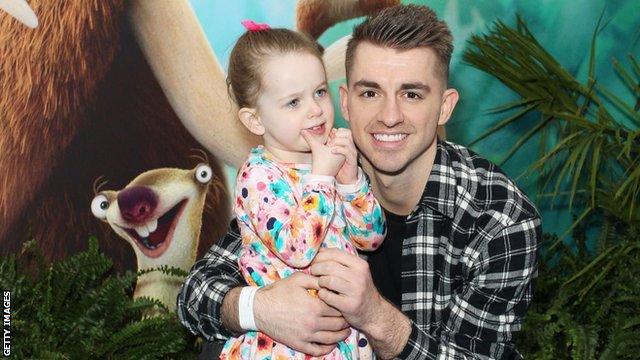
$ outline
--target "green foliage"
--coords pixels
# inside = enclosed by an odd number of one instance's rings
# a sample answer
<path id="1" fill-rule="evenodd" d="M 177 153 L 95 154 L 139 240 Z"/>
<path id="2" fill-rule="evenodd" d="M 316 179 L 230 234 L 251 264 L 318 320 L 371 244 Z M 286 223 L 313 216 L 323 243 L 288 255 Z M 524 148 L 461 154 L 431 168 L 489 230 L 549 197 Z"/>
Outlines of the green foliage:
<path id="1" fill-rule="evenodd" d="M 498 21 L 487 35 L 473 36 L 463 58 L 470 64 L 496 77 L 519 95 L 521 99 L 496 108 L 495 112 L 508 112 L 506 118 L 492 127 L 476 141 L 481 141 L 508 125 L 536 115 L 539 119 L 506 154 L 504 162 L 527 141 L 536 136 L 541 140 L 541 154 L 529 170 L 539 174 L 539 206 L 553 205 L 559 199 L 565 199 L 569 209 L 578 213 L 571 228 L 559 237 L 546 235 L 542 242 L 541 262 L 533 302 L 517 341 L 528 359 L 637 359 L 640 351 L 640 223 L 640 68 L 634 56 L 629 55 L 629 70 L 614 59 L 613 66 L 630 92 L 634 105 L 629 105 L 619 96 L 597 83 L 595 72 L 595 45 L 600 22 L 596 27 L 592 41 L 588 79 L 583 84 L 564 69 L 537 41 L 521 18 L 514 29 Z M 587 233 L 597 233 L 596 239 L 587 240 Z M 569 233 L 573 235 L 570 240 L 564 239 Z"/>
<path id="2" fill-rule="evenodd" d="M 541 136 L 543 153 L 530 170 L 541 174 L 541 190 L 556 197 L 564 187 L 568 186 L 569 204 L 571 208 L 577 195 L 586 195 L 583 204 L 589 213 L 598 207 L 603 207 L 623 221 L 640 222 L 640 113 L 606 88 L 598 85 L 595 79 L 594 50 L 591 55 L 589 77 L 587 84 L 582 84 L 560 66 L 536 40 L 519 17 L 517 28 L 513 29 L 500 22 L 496 23 L 495 27 L 488 35 L 471 37 L 471 48 L 464 53 L 464 59 L 474 66 L 495 76 L 521 96 L 520 100 L 499 107 L 496 111 L 518 110 L 515 114 L 506 118 L 477 139 L 481 140 L 530 113 L 536 113 L 540 120 L 518 141 L 505 157 L 505 161 L 528 140 L 537 134 Z M 628 71 L 616 62 L 616 68 L 636 99 L 640 99 L 639 73 L 637 61 L 630 55 L 633 71 Z M 624 115 L 616 119 L 607 108 L 607 103 L 600 94 L 612 102 Z M 595 49 L 595 34 L 591 45 Z"/>
<path id="3" fill-rule="evenodd" d="M 591 256 L 585 247 L 586 229 L 582 224 L 576 227 L 572 238 L 578 250 L 562 243 L 555 252 L 546 252 L 540 266 L 540 276 L 535 286 L 534 300 L 525 319 L 524 328 L 518 339 L 520 349 L 531 359 L 637 359 L 640 351 L 640 344 L 637 340 L 640 335 L 640 287 L 637 280 L 640 276 L 640 241 L 637 228 L 611 230 L 615 220 L 606 218 L 603 227 L 609 228 L 610 234 L 603 230 L 595 241 L 604 251 Z M 557 240 L 557 237 L 546 237 L 545 244 Z M 615 239 L 607 239 L 614 232 Z"/>
<path id="4" fill-rule="evenodd" d="M 196 358 L 195 338 L 188 334 L 175 315 L 169 312 L 159 301 L 146 298 L 132 300 L 130 293 L 139 274 L 131 272 L 118 276 L 109 273 L 113 263 L 98 251 L 97 239 L 91 237 L 88 250 L 46 267 L 34 242 L 29 242 L 18 258 L 11 256 L 0 260 L 0 288 L 11 290 L 12 318 L 12 355 L 18 358 L 57 359 L 143 359 L 176 358 Z M 173 275 L 184 275 L 182 270 L 170 268 L 154 270 Z M 24 268 L 26 261 L 35 258 L 37 269 L 33 271 Z M 156 317 L 148 317 L 143 314 L 153 310 L 160 315 Z"/>

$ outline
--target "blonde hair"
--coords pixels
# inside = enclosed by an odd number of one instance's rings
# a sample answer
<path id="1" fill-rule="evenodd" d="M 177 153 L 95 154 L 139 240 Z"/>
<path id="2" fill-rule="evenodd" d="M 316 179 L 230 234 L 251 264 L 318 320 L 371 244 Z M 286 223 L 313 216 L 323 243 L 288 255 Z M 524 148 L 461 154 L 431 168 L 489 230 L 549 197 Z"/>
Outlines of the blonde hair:
<path id="1" fill-rule="evenodd" d="M 247 31 L 239 38 L 230 55 L 228 73 L 226 81 L 230 94 L 240 108 L 245 107 L 255 107 L 259 95 L 263 87 L 261 73 L 265 60 L 272 56 L 280 55 L 295 52 L 304 52 L 315 56 L 322 61 L 323 49 L 319 44 L 304 34 L 286 29 L 277 28 L 255 31 Z"/>

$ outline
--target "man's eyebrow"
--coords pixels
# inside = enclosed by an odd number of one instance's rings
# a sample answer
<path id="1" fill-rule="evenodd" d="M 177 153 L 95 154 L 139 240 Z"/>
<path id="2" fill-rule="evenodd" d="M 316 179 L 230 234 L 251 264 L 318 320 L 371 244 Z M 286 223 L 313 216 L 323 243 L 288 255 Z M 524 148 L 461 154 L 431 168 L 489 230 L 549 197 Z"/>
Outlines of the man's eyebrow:
<path id="1" fill-rule="evenodd" d="M 431 87 L 421 82 L 412 82 L 410 83 L 403 83 L 400 88 L 400 90 L 423 90 L 429 92 Z M 377 82 L 363 79 L 356 82 L 353 85 L 354 88 L 361 87 L 380 89 L 381 87 Z"/>
<path id="2" fill-rule="evenodd" d="M 359 87 L 366 87 L 371 88 L 380 89 L 380 85 L 376 82 L 368 80 L 363 79 L 354 83 L 353 86 L 354 88 Z"/>
<path id="3" fill-rule="evenodd" d="M 400 89 L 403 90 L 423 90 L 427 92 L 429 92 L 431 88 L 427 85 L 423 83 L 419 82 L 414 82 L 412 83 L 405 83 L 401 85 Z"/>

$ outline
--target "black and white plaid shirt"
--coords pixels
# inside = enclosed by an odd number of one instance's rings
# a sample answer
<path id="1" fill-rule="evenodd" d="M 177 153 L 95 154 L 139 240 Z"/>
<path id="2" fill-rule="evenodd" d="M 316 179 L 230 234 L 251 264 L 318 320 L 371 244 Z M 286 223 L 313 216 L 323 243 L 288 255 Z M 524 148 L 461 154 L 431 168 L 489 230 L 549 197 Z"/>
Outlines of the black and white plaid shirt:
<path id="1" fill-rule="evenodd" d="M 520 327 L 532 296 L 531 281 L 537 274 L 538 242 L 541 237 L 541 221 L 536 209 L 514 183 L 493 164 L 462 146 L 439 140 L 433 167 L 420 202 L 406 220 L 406 236 L 402 248 L 401 310 L 412 322 L 411 336 L 399 357 L 405 359 L 505 359 L 520 358 L 512 343 L 512 336 Z M 210 340 L 224 340 L 231 335 L 220 323 L 220 309 L 223 298 L 229 290 L 242 284 L 236 254 L 240 246 L 240 236 L 234 222 L 226 236 L 195 264 L 178 297 L 178 313 L 182 322 L 189 330 Z"/>

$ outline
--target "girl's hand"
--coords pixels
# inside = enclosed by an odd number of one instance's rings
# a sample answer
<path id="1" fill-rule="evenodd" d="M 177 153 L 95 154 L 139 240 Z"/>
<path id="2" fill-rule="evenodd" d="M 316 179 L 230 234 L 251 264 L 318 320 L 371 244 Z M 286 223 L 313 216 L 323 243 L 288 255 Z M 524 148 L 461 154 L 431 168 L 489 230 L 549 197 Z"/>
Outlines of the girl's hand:
<path id="1" fill-rule="evenodd" d="M 312 153 L 312 174 L 321 175 L 335 176 L 345 161 L 345 157 L 339 153 L 334 153 L 330 147 L 322 142 L 315 136 L 303 130 L 302 135 L 309 145 Z M 333 132 L 336 129 L 332 129 Z M 331 139 L 331 133 L 329 137 Z"/>
<path id="2" fill-rule="evenodd" d="M 345 160 L 342 166 L 338 171 L 336 178 L 337 182 L 341 184 L 352 184 L 356 183 L 358 175 L 358 153 L 353 141 L 351 132 L 349 129 L 341 128 L 339 129 L 333 129 L 329 137 L 327 144 L 330 147 L 333 154 L 340 154 L 344 156 Z"/>

